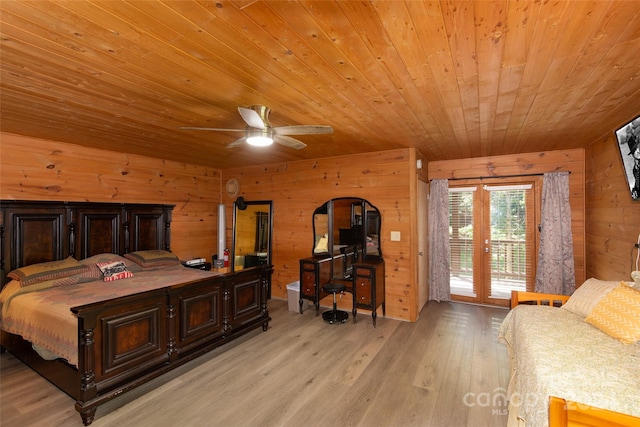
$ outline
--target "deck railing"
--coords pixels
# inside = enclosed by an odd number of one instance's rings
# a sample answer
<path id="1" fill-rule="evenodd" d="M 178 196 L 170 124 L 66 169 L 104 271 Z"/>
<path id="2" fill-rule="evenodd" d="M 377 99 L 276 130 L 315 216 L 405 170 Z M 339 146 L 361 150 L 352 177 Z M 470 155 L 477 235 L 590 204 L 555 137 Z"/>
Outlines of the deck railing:
<path id="1" fill-rule="evenodd" d="M 491 240 L 491 273 L 492 277 L 510 280 L 526 280 L 526 242 L 522 240 L 508 239 Z M 458 276 L 471 275 L 473 270 L 473 240 L 464 238 L 451 239 L 450 240 L 450 270 L 452 276 Z"/>

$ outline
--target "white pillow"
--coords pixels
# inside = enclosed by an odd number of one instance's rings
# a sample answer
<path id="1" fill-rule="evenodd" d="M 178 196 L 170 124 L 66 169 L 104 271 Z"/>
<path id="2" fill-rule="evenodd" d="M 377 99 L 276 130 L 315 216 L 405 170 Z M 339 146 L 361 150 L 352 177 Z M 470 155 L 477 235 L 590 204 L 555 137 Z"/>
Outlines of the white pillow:
<path id="1" fill-rule="evenodd" d="M 590 278 L 584 282 L 581 286 L 576 289 L 567 302 L 561 308 L 565 309 L 584 318 L 587 317 L 594 307 L 612 290 L 620 284 L 620 281 L 605 281 L 593 278 Z"/>

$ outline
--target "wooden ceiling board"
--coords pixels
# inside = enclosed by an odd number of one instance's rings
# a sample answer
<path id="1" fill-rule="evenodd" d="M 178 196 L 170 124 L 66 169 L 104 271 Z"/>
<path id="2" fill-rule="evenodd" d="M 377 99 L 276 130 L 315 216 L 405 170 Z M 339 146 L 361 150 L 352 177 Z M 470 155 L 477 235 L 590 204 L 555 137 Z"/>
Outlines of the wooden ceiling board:
<path id="1" fill-rule="evenodd" d="M 640 114 L 640 9 L 634 1 L 575 1 L 547 2 L 504 0 L 486 1 L 216 1 L 41 1 L 3 0 L 0 4 L 0 131 L 155 157 L 221 169 L 412 147 L 426 160 L 444 160 L 585 147 Z M 297 136 L 308 147 L 299 151 L 276 145 L 260 149 L 244 145 L 233 149 L 223 148 L 244 133 L 183 130 L 181 126 L 245 129 L 237 107 L 265 104 L 273 110 L 270 119 L 273 126 L 311 124 L 332 125 L 334 134 Z"/>
<path id="2" fill-rule="evenodd" d="M 99 65 L 89 68 L 82 62 L 82 56 L 74 53 L 80 50 L 86 52 L 86 48 L 62 49 L 72 55 L 60 58 L 50 55 L 59 45 L 48 46 L 46 39 L 41 44 L 47 46 L 47 49 L 34 49 L 30 51 L 34 56 L 28 55 L 10 45 L 3 46 L 2 57 L 6 67 L 11 68 L 13 63 L 20 64 L 23 76 L 30 72 L 40 74 L 31 79 L 30 90 L 34 87 L 33 80 L 43 82 L 44 88 L 37 88 L 43 95 L 51 91 L 58 92 L 59 98 L 75 103 L 81 103 L 103 109 L 105 114 L 116 113 L 123 103 L 132 110 L 127 117 L 138 117 L 133 112 L 145 109 L 151 114 L 143 120 L 166 122 L 172 118 L 167 115 L 157 118 L 164 111 L 158 109 L 158 105 L 167 97 L 183 97 L 182 92 L 167 93 L 166 86 L 153 84 L 151 79 L 142 80 L 138 77 L 143 74 L 144 67 L 126 73 L 121 66 L 117 75 L 113 75 L 103 72 Z M 2 30 L 17 36 L 13 31 L 20 31 L 19 28 L 3 25 Z M 110 63 L 107 58 L 101 67 L 105 67 Z M 28 34 L 23 34 L 22 39 L 29 39 Z M 184 113 L 184 121 L 191 115 Z M 187 106 L 191 100 L 185 99 L 184 102 Z M 35 44 L 38 40 L 28 40 Z M 58 84 L 52 83 L 58 79 Z"/>
<path id="3" fill-rule="evenodd" d="M 345 96 L 345 114 L 353 114 L 349 111 L 357 105 L 359 118 L 358 125 L 370 120 L 366 113 L 374 108 L 384 119 L 376 123 L 379 131 L 394 129 L 398 132 L 402 131 L 402 118 L 392 106 L 377 89 L 378 82 L 367 67 L 367 73 L 362 73 L 352 62 L 351 57 L 340 50 L 334 41 L 329 40 L 320 26 L 320 20 L 315 28 L 309 19 L 304 19 L 307 15 L 306 10 L 300 10 L 296 4 L 281 2 L 268 2 L 269 8 L 276 8 L 281 21 L 278 25 L 285 25 L 288 16 L 295 16 L 297 19 L 290 19 L 293 30 L 285 36 L 289 39 L 299 40 L 293 55 L 305 58 L 305 62 L 314 58 L 311 62 L 315 64 L 320 64 L 323 68 L 313 70 L 320 80 L 313 79 L 315 83 L 324 80 L 333 75 L 335 80 L 341 82 L 339 86 L 333 86 L 328 79 L 319 87 L 328 100 L 337 89 Z M 340 20 L 341 16 L 339 11 L 334 10 L 329 19 L 330 25 L 334 25 L 336 20 Z M 346 40 L 343 45 L 360 42 L 354 34 L 350 34 L 353 40 Z M 322 56 L 317 53 L 322 51 Z"/>
<path id="4" fill-rule="evenodd" d="M 409 72 L 416 83 L 418 89 L 422 94 L 435 120 L 435 124 L 439 130 L 439 139 L 451 134 L 448 130 L 454 124 L 445 110 L 441 109 L 440 105 L 451 105 L 459 107 L 460 100 L 457 91 L 451 89 L 456 87 L 456 76 L 452 71 L 454 66 L 450 51 L 441 47 L 447 43 L 447 38 L 444 21 L 440 7 L 438 2 L 430 2 L 427 7 L 421 7 L 418 2 L 410 2 L 406 5 L 414 22 L 422 24 L 415 26 L 417 41 L 416 46 L 420 46 L 425 59 L 411 55 L 404 59 Z"/>
<path id="5" fill-rule="evenodd" d="M 446 114 L 440 108 L 440 97 L 436 88 L 432 83 L 436 81 L 426 62 L 428 57 L 420 38 L 420 29 L 429 28 L 433 25 L 433 17 L 422 13 L 425 9 L 420 7 L 415 14 L 410 10 L 410 6 L 402 2 L 376 2 L 375 9 L 384 28 L 360 30 L 362 35 L 384 31 L 389 39 L 388 47 L 374 44 L 376 39 L 368 40 L 373 54 L 384 67 L 393 84 L 400 89 L 404 101 L 403 116 L 417 121 L 415 128 L 417 134 L 411 144 L 428 157 L 438 157 L 444 154 L 442 148 L 446 146 L 445 136 L 450 123 Z M 360 3 L 350 3 L 346 4 L 352 8 Z M 409 121 L 406 126 L 414 127 Z"/>

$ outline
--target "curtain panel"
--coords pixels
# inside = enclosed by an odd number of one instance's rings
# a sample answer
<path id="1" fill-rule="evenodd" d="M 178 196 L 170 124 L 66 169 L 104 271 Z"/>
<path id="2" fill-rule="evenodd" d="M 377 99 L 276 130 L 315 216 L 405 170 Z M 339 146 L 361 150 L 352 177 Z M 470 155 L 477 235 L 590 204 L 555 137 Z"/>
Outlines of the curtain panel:
<path id="1" fill-rule="evenodd" d="M 450 290 L 450 255 L 449 232 L 449 205 L 448 180 L 432 180 L 430 185 L 428 230 L 429 234 L 428 238 L 429 246 L 429 299 L 437 301 L 451 301 Z"/>
<path id="2" fill-rule="evenodd" d="M 545 173 L 543 179 L 541 215 L 541 224 L 540 241 L 536 274 L 535 292 L 571 295 L 575 289 L 575 273 L 571 227 L 571 212 L 569 200 L 569 172 L 558 172 L 556 173 Z"/>

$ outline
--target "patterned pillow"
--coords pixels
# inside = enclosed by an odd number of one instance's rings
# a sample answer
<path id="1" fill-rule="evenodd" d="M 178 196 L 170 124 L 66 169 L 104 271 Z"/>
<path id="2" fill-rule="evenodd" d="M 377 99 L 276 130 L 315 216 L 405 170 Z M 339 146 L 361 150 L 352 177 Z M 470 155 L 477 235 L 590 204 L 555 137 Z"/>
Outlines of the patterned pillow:
<path id="1" fill-rule="evenodd" d="M 121 261 L 117 261 L 113 262 L 107 262 L 97 263 L 98 267 L 104 276 L 104 281 L 106 282 L 133 277 L 133 273 L 128 270 L 125 263 Z"/>
<path id="2" fill-rule="evenodd" d="M 593 278 L 590 278 L 583 283 L 578 289 L 576 289 L 567 302 L 561 308 L 568 310 L 584 318 L 589 314 L 598 303 L 601 300 L 621 282 L 615 281 L 605 281 Z"/>
<path id="3" fill-rule="evenodd" d="M 53 287 L 60 286 L 67 286 L 80 284 L 94 281 L 101 280 L 102 275 L 96 267 L 96 270 L 98 272 L 97 277 L 93 270 L 88 270 L 90 271 L 74 275 L 69 276 L 55 280 L 52 284 Z"/>
<path id="4" fill-rule="evenodd" d="M 585 319 L 586 322 L 591 324 L 611 336 L 626 344 L 630 344 L 640 341 L 640 292 L 627 285 L 624 282 L 610 292 L 598 303 Z"/>
<path id="5" fill-rule="evenodd" d="M 86 266 L 81 264 L 71 256 L 63 260 L 54 261 L 35 264 L 19 268 L 8 273 L 8 277 L 20 281 L 22 287 L 42 282 L 48 280 L 57 279 L 79 274 L 91 275 L 90 269 Z"/>
<path id="6" fill-rule="evenodd" d="M 144 268 L 151 268 L 161 266 L 176 265 L 180 265 L 179 258 L 170 252 L 162 250 L 147 250 L 145 251 L 138 251 L 125 254 L 124 257 L 136 263 Z"/>

